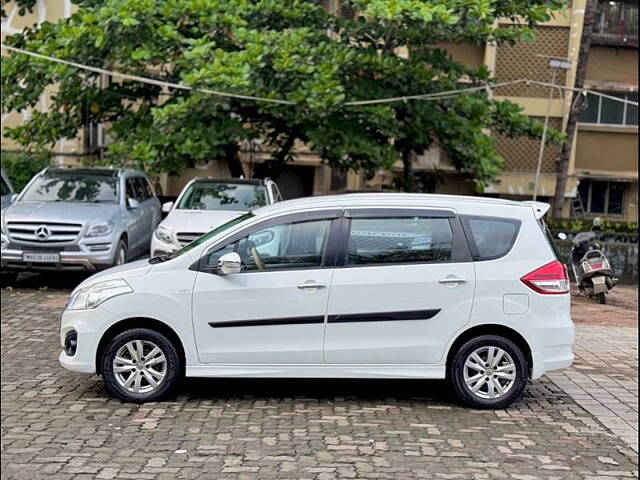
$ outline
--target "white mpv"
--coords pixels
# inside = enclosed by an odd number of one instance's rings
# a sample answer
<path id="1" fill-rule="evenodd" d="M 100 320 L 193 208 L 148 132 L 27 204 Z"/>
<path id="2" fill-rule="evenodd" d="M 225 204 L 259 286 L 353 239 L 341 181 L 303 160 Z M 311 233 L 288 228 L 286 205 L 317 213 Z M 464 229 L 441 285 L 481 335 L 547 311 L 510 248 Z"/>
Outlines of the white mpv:
<path id="1" fill-rule="evenodd" d="M 117 267 L 90 277 L 73 291 L 61 319 L 61 365 L 73 371 L 101 374 L 110 392 L 128 402 L 156 401 L 169 395 L 182 377 L 275 377 L 448 379 L 464 404 L 481 408 L 503 408 L 520 397 L 529 379 L 537 379 L 547 371 L 569 366 L 573 359 L 574 326 L 570 314 L 569 282 L 566 267 L 559 262 L 542 219 L 548 204 L 455 196 L 392 194 L 351 194 L 287 201 L 264 207 L 229 221 L 170 255 Z"/>

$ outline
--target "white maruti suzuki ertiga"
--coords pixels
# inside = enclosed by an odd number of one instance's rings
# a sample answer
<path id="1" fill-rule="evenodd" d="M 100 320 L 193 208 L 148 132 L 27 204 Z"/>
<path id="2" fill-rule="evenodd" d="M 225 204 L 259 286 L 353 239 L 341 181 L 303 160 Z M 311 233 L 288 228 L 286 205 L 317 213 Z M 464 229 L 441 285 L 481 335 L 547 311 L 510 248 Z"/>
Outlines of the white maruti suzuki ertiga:
<path id="1" fill-rule="evenodd" d="M 503 408 L 520 397 L 529 379 L 537 379 L 547 371 L 569 366 L 573 359 L 574 326 L 570 316 L 569 282 L 566 268 L 558 259 L 543 220 L 548 204 L 456 196 L 396 194 L 348 194 L 282 202 L 255 210 L 227 222 L 174 253 L 117 267 L 90 277 L 73 291 L 61 318 L 61 365 L 73 371 L 101 374 L 110 392 L 128 402 L 156 401 L 167 396 L 182 377 L 271 377 L 448 379 L 463 402 L 478 408 Z"/>

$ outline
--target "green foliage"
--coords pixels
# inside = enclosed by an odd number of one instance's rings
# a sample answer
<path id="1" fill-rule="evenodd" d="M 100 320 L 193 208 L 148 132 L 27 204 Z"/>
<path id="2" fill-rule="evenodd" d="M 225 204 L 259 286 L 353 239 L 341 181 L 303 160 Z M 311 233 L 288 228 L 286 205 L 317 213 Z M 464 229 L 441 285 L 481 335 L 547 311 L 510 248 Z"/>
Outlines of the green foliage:
<path id="1" fill-rule="evenodd" d="M 20 192 L 25 185 L 29 182 L 34 175 L 46 167 L 51 165 L 51 153 L 44 151 L 31 152 L 27 151 L 13 152 L 7 152 L 3 151 L 1 164 L 3 169 L 9 178 L 16 192 Z"/>
<path id="2" fill-rule="evenodd" d="M 545 221 L 550 229 L 555 232 L 573 233 L 577 233 L 591 230 L 593 221 L 590 219 L 559 219 L 545 218 Z M 602 224 L 601 231 L 605 233 L 633 233 L 638 234 L 638 222 L 633 222 L 615 221 L 604 219 Z"/>
<path id="3" fill-rule="evenodd" d="M 293 106 L 226 98 L 178 89 L 163 91 L 160 87 L 115 79 L 105 88 L 98 88 L 97 75 L 15 54 L 2 58 L 2 109 L 8 111 L 34 107 L 47 86 L 58 85 L 49 112 L 34 115 L 26 124 L 7 130 L 7 135 L 25 145 L 47 146 L 62 137 L 73 137 L 86 122 L 103 122 L 109 126 L 110 144 L 107 159 L 113 165 L 132 165 L 156 175 L 163 171 L 174 175 L 204 159 L 236 159 L 239 143 L 259 137 L 266 140 L 277 163 L 290 159 L 295 141 L 305 142 L 331 166 L 373 175 L 382 168 L 388 169 L 408 152 L 419 154 L 436 145 L 445 150 L 457 170 L 472 176 L 479 191 L 499 175 L 504 160 L 498 155 L 488 129 L 510 136 L 540 137 L 542 124 L 522 115 L 520 107 L 507 101 L 494 101 L 484 91 L 441 100 L 397 102 L 368 106 L 348 106 L 348 101 L 441 92 L 459 88 L 463 79 L 479 85 L 493 82 L 486 67 L 475 69 L 454 61 L 438 44 L 442 42 L 510 43 L 530 37 L 532 28 L 564 6 L 564 0 L 517 0 L 506 2 L 479 0 L 344 0 L 344 10 L 361 12 L 357 15 L 337 16 L 322 9 L 320 2 L 297 0 L 76 0 L 79 8 L 69 19 L 28 29 L 5 40 L 11 45 L 78 62 L 214 90 L 293 101 Z M 496 19 L 506 17 L 520 21 L 496 29 Z M 549 141 L 562 141 L 562 136 L 553 130 Z M 403 56 L 396 54 L 401 47 L 409 53 Z"/>
<path id="4" fill-rule="evenodd" d="M 5 9 L 7 4 L 12 1 L 18 9 L 18 15 L 24 15 L 28 12 L 32 12 L 34 10 L 37 0 L 1 0 L 0 5 L 0 15 L 2 19 L 6 18 L 9 13 Z"/>

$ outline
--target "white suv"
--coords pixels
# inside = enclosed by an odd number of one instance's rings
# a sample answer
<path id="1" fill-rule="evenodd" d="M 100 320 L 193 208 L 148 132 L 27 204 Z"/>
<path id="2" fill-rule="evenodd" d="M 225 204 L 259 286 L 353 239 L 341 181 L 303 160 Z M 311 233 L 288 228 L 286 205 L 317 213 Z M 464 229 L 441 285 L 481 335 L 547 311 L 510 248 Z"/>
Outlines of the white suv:
<path id="1" fill-rule="evenodd" d="M 183 375 L 190 377 L 448 378 L 463 402 L 478 408 L 503 408 L 519 398 L 529 380 L 573 363 L 574 327 L 570 314 L 569 282 L 566 267 L 559 262 L 541 219 L 548 208 L 548 204 L 453 196 L 393 194 L 352 194 L 287 201 L 264 207 L 230 221 L 169 256 L 133 263 L 92 276 L 73 292 L 61 319 L 61 365 L 75 371 L 102 374 L 108 389 L 122 400 L 136 402 L 155 401 L 168 395 Z"/>
<path id="2" fill-rule="evenodd" d="M 275 182 L 269 179 L 215 179 L 208 177 L 196 177 L 185 186 L 175 202 L 166 202 L 162 207 L 163 212 L 168 213 L 167 217 L 159 224 L 151 239 L 150 250 L 152 257 L 168 254 L 177 250 L 209 231 L 251 210 L 283 200 L 282 196 Z"/>

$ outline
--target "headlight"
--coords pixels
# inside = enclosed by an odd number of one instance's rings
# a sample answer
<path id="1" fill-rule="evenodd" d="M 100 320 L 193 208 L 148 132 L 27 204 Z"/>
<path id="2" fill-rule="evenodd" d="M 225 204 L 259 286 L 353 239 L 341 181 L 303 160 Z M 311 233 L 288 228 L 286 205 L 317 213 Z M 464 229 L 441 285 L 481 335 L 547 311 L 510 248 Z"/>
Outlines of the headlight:
<path id="1" fill-rule="evenodd" d="M 156 238 L 163 242 L 173 244 L 171 243 L 175 243 L 173 231 L 165 227 L 161 226 L 160 226 L 156 229 L 155 234 Z"/>
<path id="2" fill-rule="evenodd" d="M 102 236 L 110 234 L 113 230 L 113 223 L 110 221 L 102 221 L 93 224 L 89 227 L 85 236 L 88 237 L 93 237 Z"/>
<path id="3" fill-rule="evenodd" d="M 72 310 L 91 309 L 95 308 L 105 301 L 116 296 L 134 292 L 133 290 L 124 279 L 118 279 L 100 282 L 73 292 L 66 307 L 67 310 Z"/>

